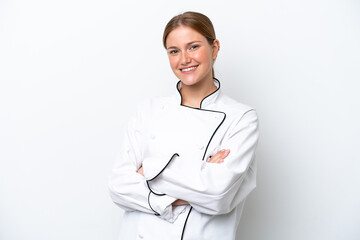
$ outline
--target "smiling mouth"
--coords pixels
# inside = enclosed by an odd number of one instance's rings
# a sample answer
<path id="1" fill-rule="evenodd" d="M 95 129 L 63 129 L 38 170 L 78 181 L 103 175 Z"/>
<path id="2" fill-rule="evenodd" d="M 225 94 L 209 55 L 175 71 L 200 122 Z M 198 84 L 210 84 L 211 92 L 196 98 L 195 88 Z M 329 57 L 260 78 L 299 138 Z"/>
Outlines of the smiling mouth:
<path id="1" fill-rule="evenodd" d="M 181 69 L 179 70 L 182 72 L 189 72 L 196 69 L 198 66 L 194 66 L 192 67 Z"/>

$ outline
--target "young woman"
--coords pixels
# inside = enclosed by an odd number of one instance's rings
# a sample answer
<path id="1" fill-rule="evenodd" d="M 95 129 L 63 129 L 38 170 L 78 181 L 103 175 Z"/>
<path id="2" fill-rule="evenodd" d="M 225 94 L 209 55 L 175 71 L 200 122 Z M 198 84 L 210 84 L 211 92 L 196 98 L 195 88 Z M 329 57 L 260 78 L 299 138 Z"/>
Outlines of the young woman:
<path id="1" fill-rule="evenodd" d="M 121 150 L 109 180 L 110 195 L 115 203 L 125 210 L 122 221 L 120 239 L 125 240 L 141 239 L 160 240 L 199 240 L 203 239 L 226 240 L 236 239 L 236 232 L 246 197 L 256 187 L 256 167 L 254 158 L 258 135 L 258 122 L 255 110 L 228 97 L 220 91 L 220 81 L 214 77 L 213 66 L 220 48 L 212 23 L 205 15 L 194 12 L 186 12 L 171 19 L 164 30 L 163 43 L 168 55 L 171 68 L 176 76 L 180 80 L 177 84 L 177 93 L 169 97 L 151 99 L 144 102 L 129 123 Z"/>

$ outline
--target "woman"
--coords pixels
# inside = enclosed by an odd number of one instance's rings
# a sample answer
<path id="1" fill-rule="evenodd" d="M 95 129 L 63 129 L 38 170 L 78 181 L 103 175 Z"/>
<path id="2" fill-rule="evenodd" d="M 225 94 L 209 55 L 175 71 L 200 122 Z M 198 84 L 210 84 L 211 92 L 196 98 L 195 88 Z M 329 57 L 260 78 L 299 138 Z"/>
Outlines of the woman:
<path id="1" fill-rule="evenodd" d="M 256 169 L 254 154 L 258 138 L 258 122 L 255 110 L 228 97 L 220 91 L 220 82 L 214 76 L 213 66 L 219 51 L 219 42 L 216 38 L 212 23 L 205 15 L 194 12 L 186 12 L 171 19 L 164 30 L 163 43 L 168 55 L 171 68 L 179 80 L 177 84 L 177 93 L 169 97 L 151 99 L 143 103 L 129 123 L 120 153 L 109 180 L 110 195 L 115 203 L 125 210 L 120 231 L 120 239 L 129 240 L 135 239 L 168 240 L 178 239 L 195 240 L 208 239 L 225 240 L 236 239 L 236 232 L 246 196 L 256 187 Z"/>

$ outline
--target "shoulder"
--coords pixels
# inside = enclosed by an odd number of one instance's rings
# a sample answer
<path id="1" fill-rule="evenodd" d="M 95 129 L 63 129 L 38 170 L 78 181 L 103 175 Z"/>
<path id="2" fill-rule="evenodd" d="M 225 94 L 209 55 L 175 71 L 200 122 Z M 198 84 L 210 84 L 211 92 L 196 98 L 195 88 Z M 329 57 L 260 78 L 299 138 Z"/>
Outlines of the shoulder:
<path id="1" fill-rule="evenodd" d="M 235 118 L 241 117 L 246 114 L 250 113 L 251 114 L 255 114 L 256 116 L 256 110 L 252 107 L 246 104 L 240 102 L 234 99 L 223 93 L 221 93 L 218 103 L 219 110 L 224 112 L 228 115 Z"/>
<path id="2" fill-rule="evenodd" d="M 259 123 L 258 116 L 256 110 L 252 107 L 246 104 L 240 102 L 222 93 L 219 103 L 224 111 L 226 115 L 226 121 L 229 127 L 229 133 L 240 132 L 244 131 L 246 129 L 250 129 L 258 135 L 259 127 Z"/>

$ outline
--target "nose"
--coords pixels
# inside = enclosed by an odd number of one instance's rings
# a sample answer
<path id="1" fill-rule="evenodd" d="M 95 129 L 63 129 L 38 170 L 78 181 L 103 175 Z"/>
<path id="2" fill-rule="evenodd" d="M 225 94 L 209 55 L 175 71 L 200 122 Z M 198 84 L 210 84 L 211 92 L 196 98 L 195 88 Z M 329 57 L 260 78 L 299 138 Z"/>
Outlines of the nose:
<path id="1" fill-rule="evenodd" d="M 188 52 L 184 51 L 181 55 L 181 63 L 182 65 L 186 65 L 191 62 L 191 58 Z"/>

